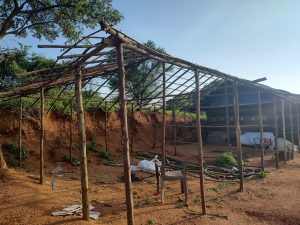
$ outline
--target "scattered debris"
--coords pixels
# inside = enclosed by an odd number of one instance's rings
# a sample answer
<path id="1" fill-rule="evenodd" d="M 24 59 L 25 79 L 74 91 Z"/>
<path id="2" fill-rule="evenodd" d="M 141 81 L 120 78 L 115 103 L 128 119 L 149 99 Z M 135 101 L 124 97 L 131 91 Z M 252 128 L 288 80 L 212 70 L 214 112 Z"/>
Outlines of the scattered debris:
<path id="1" fill-rule="evenodd" d="M 62 173 L 63 172 L 63 168 L 60 166 L 58 166 L 54 168 L 51 172 L 51 174 L 55 174 Z"/>
<path id="2" fill-rule="evenodd" d="M 50 214 L 53 216 L 60 216 L 77 215 L 82 215 L 81 211 L 82 209 L 82 204 L 73 204 L 75 205 L 71 205 L 65 208 L 61 211 L 53 212 Z M 101 214 L 99 213 L 101 212 L 94 211 L 90 211 L 96 208 L 90 204 L 89 206 L 90 214 L 90 218 L 97 220 Z"/>

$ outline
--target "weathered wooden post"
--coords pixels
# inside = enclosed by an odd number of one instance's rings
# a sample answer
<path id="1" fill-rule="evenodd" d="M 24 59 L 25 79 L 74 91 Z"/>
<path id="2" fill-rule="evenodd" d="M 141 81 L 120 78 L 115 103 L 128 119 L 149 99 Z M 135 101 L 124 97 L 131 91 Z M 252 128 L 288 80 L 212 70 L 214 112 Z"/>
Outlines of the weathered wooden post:
<path id="1" fill-rule="evenodd" d="M 225 105 L 226 122 L 227 140 L 228 147 L 231 147 L 230 138 L 230 134 L 229 119 L 229 106 L 228 93 L 227 78 L 225 78 Z"/>
<path id="2" fill-rule="evenodd" d="M 43 184 L 44 182 L 44 87 L 41 87 L 40 92 L 40 102 L 41 100 L 40 107 L 40 184 Z"/>
<path id="3" fill-rule="evenodd" d="M 275 142 L 275 157 L 276 169 L 279 169 L 279 154 L 278 149 L 279 151 L 278 146 L 278 125 L 277 118 L 278 120 L 277 111 L 277 99 L 275 95 L 274 96 L 274 106 L 273 110 L 274 122 L 274 126 Z"/>
<path id="4" fill-rule="evenodd" d="M 73 103 L 71 99 L 70 106 L 70 132 L 69 130 L 70 136 L 70 144 L 69 148 L 70 152 L 69 153 L 70 160 L 70 164 L 72 164 L 73 152 Z"/>
<path id="5" fill-rule="evenodd" d="M 86 149 L 86 139 L 85 126 L 84 113 L 82 97 L 82 90 L 81 69 L 79 69 L 75 76 L 75 90 L 76 104 L 76 108 L 78 124 L 78 139 L 79 143 L 80 159 L 81 181 L 82 207 L 83 205 L 82 212 L 82 218 L 86 220 L 89 220 L 89 211 L 88 180 L 87 160 Z"/>
<path id="6" fill-rule="evenodd" d="M 177 153 L 177 148 L 176 143 L 177 139 L 176 141 L 177 136 L 176 121 L 176 104 L 174 99 L 173 101 L 173 107 L 172 114 L 173 130 L 173 138 L 174 154 L 176 157 Z"/>
<path id="7" fill-rule="evenodd" d="M 21 167 L 22 157 L 22 113 L 23 115 L 22 110 L 23 112 L 22 105 L 22 97 L 20 97 L 19 102 L 19 167 Z"/>
<path id="8" fill-rule="evenodd" d="M 166 78 L 165 63 L 163 63 L 163 91 L 162 95 L 163 94 L 162 98 L 163 98 L 163 106 L 162 124 L 162 158 L 161 177 L 161 201 L 162 203 L 164 202 L 165 186 L 164 188 L 165 170 L 165 155 L 166 131 Z"/>
<path id="9" fill-rule="evenodd" d="M 198 158 L 199 166 L 200 184 L 201 202 L 202 208 L 202 212 L 205 216 L 206 214 L 206 205 L 205 200 L 204 181 L 204 177 L 203 158 L 203 149 L 202 144 L 201 127 L 200 112 L 201 114 L 200 105 L 200 87 L 199 72 L 197 68 L 195 70 L 195 80 L 196 90 L 195 95 L 196 105 L 195 103 L 196 109 L 196 130 L 197 142 Z"/>
<path id="10" fill-rule="evenodd" d="M 284 156 L 284 161 L 285 165 L 287 163 L 287 159 L 286 144 L 286 137 L 285 122 L 285 113 L 284 106 L 285 108 L 284 99 L 282 99 L 281 101 L 281 105 L 282 121 L 282 134 L 283 140 Z"/>
<path id="11" fill-rule="evenodd" d="M 258 93 L 258 116 L 259 120 L 260 134 L 260 139 L 261 155 L 261 168 L 263 172 L 265 170 L 264 163 L 264 151 L 263 134 L 263 119 L 262 114 L 261 97 L 261 92 L 259 88 Z"/>
<path id="12" fill-rule="evenodd" d="M 107 102 L 105 102 L 105 149 L 106 153 L 108 150 L 108 146 L 107 133 L 107 129 L 108 121 L 107 123 L 108 117 L 107 106 Z"/>
<path id="13" fill-rule="evenodd" d="M 125 188 L 126 194 L 127 216 L 127 223 L 130 225 L 134 225 L 134 214 L 133 210 L 134 208 L 133 201 L 132 188 L 131 175 L 130 162 L 129 145 L 128 130 L 127 113 L 125 95 L 125 70 L 124 65 L 123 46 L 119 39 L 116 47 L 117 51 L 118 72 L 119 80 L 119 92 L 120 110 L 120 114 L 122 133 L 122 140 L 124 159 L 124 168 Z"/>
<path id="14" fill-rule="evenodd" d="M 244 180 L 243 173 L 242 154 L 242 149 L 240 139 L 241 131 L 240 124 L 239 105 L 238 94 L 237 85 L 237 81 L 234 81 L 234 90 L 233 88 L 234 96 L 234 107 L 235 117 L 236 135 L 236 142 L 238 153 L 239 164 L 240 182 L 240 191 L 243 191 L 244 189 Z"/>
<path id="15" fill-rule="evenodd" d="M 156 138 L 157 140 L 156 136 L 157 138 L 156 133 L 156 106 L 154 103 L 153 108 L 153 144 L 152 148 L 155 149 L 156 147 Z"/>
<path id="16" fill-rule="evenodd" d="M 294 145 L 294 130 L 293 121 L 293 117 L 292 104 L 290 100 L 289 102 L 289 108 L 290 120 L 290 124 L 291 140 L 293 147 Z"/>
<path id="17" fill-rule="evenodd" d="M 132 120 L 131 123 L 132 121 L 131 126 L 131 135 L 130 148 L 131 152 L 133 152 L 133 148 L 134 134 L 134 106 L 132 102 L 131 107 L 131 116 Z"/>

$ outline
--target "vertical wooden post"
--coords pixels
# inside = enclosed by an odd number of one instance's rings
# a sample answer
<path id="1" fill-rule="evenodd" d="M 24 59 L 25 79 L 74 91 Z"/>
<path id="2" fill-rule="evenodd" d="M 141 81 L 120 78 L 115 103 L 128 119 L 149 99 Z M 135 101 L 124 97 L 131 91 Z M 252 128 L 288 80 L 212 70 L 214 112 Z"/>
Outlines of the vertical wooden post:
<path id="1" fill-rule="evenodd" d="M 133 148 L 134 134 L 134 106 L 132 102 L 131 107 L 131 116 L 132 120 L 131 123 L 132 121 L 131 126 L 131 137 L 130 146 L 131 152 L 133 152 Z"/>
<path id="2" fill-rule="evenodd" d="M 108 122 L 107 124 L 108 117 L 107 106 L 107 102 L 105 102 L 105 149 L 106 153 L 108 150 L 108 146 L 107 133 L 107 126 Z"/>
<path id="3" fill-rule="evenodd" d="M 44 182 L 44 87 L 41 87 L 40 94 L 40 102 L 41 100 L 40 107 L 40 184 L 43 184 Z"/>
<path id="4" fill-rule="evenodd" d="M 73 152 L 73 103 L 71 100 L 70 107 L 70 132 L 69 130 L 70 136 L 70 144 L 69 148 L 70 152 L 69 151 L 70 164 L 72 164 Z"/>
<path id="5" fill-rule="evenodd" d="M 82 204 L 83 208 L 82 209 L 82 218 L 86 220 L 89 220 L 89 206 L 88 185 L 88 174 L 87 165 L 86 144 L 86 139 L 85 126 L 84 113 L 82 97 L 82 90 L 81 69 L 76 73 L 75 80 L 75 88 L 76 104 L 76 108 L 78 124 L 78 136 L 80 155 L 80 160 L 81 180 L 81 184 Z"/>
<path id="6" fill-rule="evenodd" d="M 177 154 L 177 148 L 176 144 L 177 140 L 176 141 L 177 136 L 176 121 L 176 109 L 175 100 L 173 100 L 173 106 L 172 115 L 173 119 L 172 117 L 173 123 L 173 139 L 174 153 L 175 157 Z"/>
<path id="7" fill-rule="evenodd" d="M 299 121 L 300 123 L 299 116 L 299 105 L 297 102 L 297 131 L 298 145 L 298 150 L 300 150 L 300 128 Z"/>
<path id="8" fill-rule="evenodd" d="M 285 122 L 285 113 L 284 106 L 285 108 L 284 99 L 282 99 L 281 101 L 281 105 L 282 121 L 282 135 L 283 139 L 284 155 L 284 161 L 285 165 L 287 163 L 287 159 L 286 144 L 286 137 Z"/>
<path id="9" fill-rule="evenodd" d="M 161 177 L 161 201 L 162 203 L 164 202 L 165 186 L 164 188 L 165 182 L 164 184 L 165 172 L 165 155 L 166 131 L 166 78 L 165 63 L 163 63 L 163 97 L 162 95 L 163 101 L 163 105 L 162 126 L 162 158 Z"/>
<path id="10" fill-rule="evenodd" d="M 273 110 L 274 122 L 274 126 L 275 142 L 275 161 L 276 169 L 279 169 L 279 162 L 278 145 L 278 125 L 277 118 L 278 120 L 277 115 L 277 99 L 275 95 L 274 96 L 274 106 Z"/>
<path id="11" fill-rule="evenodd" d="M 261 92 L 262 91 L 258 90 L 258 116 L 259 120 L 260 134 L 260 139 L 261 155 L 261 168 L 263 172 L 265 170 L 264 163 L 264 151 L 263 134 L 263 119 L 262 115 L 261 98 Z"/>
<path id="12" fill-rule="evenodd" d="M 196 94 L 195 98 L 196 102 L 195 107 L 196 105 L 196 130 L 197 142 L 198 158 L 199 166 L 200 184 L 201 202 L 202 208 L 202 212 L 205 216 L 206 214 L 206 205 L 205 201 L 204 182 L 204 177 L 203 158 L 203 149 L 202 144 L 201 127 L 200 112 L 201 114 L 200 105 L 200 86 L 199 73 L 197 68 L 195 71 L 195 80 L 196 90 L 195 94 Z"/>
<path id="13" fill-rule="evenodd" d="M 294 141 L 295 143 L 294 138 L 294 130 L 293 121 L 293 117 L 292 104 L 290 100 L 289 103 L 289 108 L 290 120 L 290 124 L 291 140 L 293 147 L 294 145 Z"/>
<path id="14" fill-rule="evenodd" d="M 228 147 L 231 147 L 230 138 L 230 134 L 229 119 L 229 106 L 228 93 L 227 78 L 225 78 L 225 103 L 226 119 L 226 123 L 227 137 L 227 141 Z"/>
<path id="15" fill-rule="evenodd" d="M 22 110 L 23 112 L 22 105 L 22 97 L 20 97 L 19 108 L 20 112 L 19 110 L 19 167 L 21 167 L 22 157 Z"/>
<path id="16" fill-rule="evenodd" d="M 153 144 L 152 148 L 155 149 L 156 147 L 156 138 L 157 140 L 156 131 L 156 106 L 154 103 L 153 107 L 154 105 L 153 112 Z"/>
<path id="17" fill-rule="evenodd" d="M 239 165 L 240 181 L 240 191 L 243 191 L 244 189 L 244 180 L 243 173 L 242 154 L 242 149 L 240 139 L 241 131 L 240 124 L 239 107 L 238 92 L 237 87 L 237 83 L 238 82 L 234 81 L 234 91 L 233 89 L 234 95 L 234 107 L 235 117 L 236 135 L 236 141 L 238 152 Z"/>
<path id="18" fill-rule="evenodd" d="M 130 162 L 129 145 L 128 130 L 127 113 L 125 95 L 125 73 L 123 53 L 123 48 L 122 43 L 118 42 L 116 47 L 117 51 L 118 72 L 119 80 L 119 90 L 120 110 L 120 114 L 122 133 L 122 140 L 124 159 L 124 167 L 125 189 L 126 193 L 127 215 L 127 221 L 128 225 L 133 225 L 134 223 L 133 201 L 132 188 L 131 177 Z"/>

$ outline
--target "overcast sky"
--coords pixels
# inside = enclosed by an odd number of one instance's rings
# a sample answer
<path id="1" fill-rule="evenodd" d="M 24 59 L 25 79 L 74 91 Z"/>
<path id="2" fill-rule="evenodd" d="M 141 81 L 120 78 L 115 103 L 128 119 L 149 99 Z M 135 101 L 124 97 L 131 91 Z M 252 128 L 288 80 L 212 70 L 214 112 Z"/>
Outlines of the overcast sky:
<path id="1" fill-rule="evenodd" d="M 249 1 L 233 0 L 156 0 L 114 0 L 114 7 L 123 13 L 125 19 L 115 27 L 141 42 L 152 40 L 159 46 L 164 47 L 169 54 L 233 75 L 251 80 L 266 76 L 268 80 L 262 83 L 267 85 L 300 94 L 300 0 L 253 0 Z M 56 54 L 45 49 L 35 49 L 38 41 L 27 38 L 20 41 L 33 46 L 32 50 L 46 56 L 53 56 Z M 4 42 L 8 46 L 13 45 L 17 40 L 11 37 Z M 61 38 L 54 43 L 63 43 Z"/>

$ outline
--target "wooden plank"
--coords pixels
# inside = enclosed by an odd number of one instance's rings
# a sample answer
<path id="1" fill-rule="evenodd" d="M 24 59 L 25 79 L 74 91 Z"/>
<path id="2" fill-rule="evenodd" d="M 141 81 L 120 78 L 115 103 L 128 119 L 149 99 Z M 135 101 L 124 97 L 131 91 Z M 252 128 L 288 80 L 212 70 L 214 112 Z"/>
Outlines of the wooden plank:
<path id="1" fill-rule="evenodd" d="M 281 102 L 281 106 L 282 122 L 282 135 L 283 139 L 284 155 L 284 162 L 286 165 L 287 161 L 287 157 L 286 144 L 286 135 L 285 120 L 285 112 L 284 108 L 285 104 L 284 103 L 284 99 L 282 99 Z"/>
<path id="2" fill-rule="evenodd" d="M 203 156 L 202 138 L 201 131 L 201 127 L 200 112 L 201 114 L 200 105 L 200 99 L 201 101 L 200 94 L 200 85 L 199 72 L 197 68 L 195 71 L 195 83 L 196 89 L 195 93 L 196 107 L 196 131 L 197 141 L 198 159 L 199 165 L 200 185 L 201 201 L 202 211 L 203 215 L 206 215 L 206 205 L 205 200 L 204 181 L 204 175 Z"/>
<path id="3" fill-rule="evenodd" d="M 22 159 L 22 116 L 23 118 L 22 113 L 23 115 L 22 110 L 23 112 L 22 105 L 22 97 L 20 97 L 19 102 L 19 145 L 18 143 L 19 149 L 19 167 L 21 167 Z"/>
<path id="4" fill-rule="evenodd" d="M 239 170 L 240 176 L 240 191 L 243 191 L 244 189 L 244 183 L 243 170 L 242 153 L 242 149 L 240 139 L 241 132 L 240 123 L 239 107 L 238 92 L 237 87 L 237 83 L 238 82 L 234 81 L 234 86 L 233 90 L 234 94 L 234 109 L 235 117 L 236 135 L 236 142 L 238 153 Z"/>
<path id="5" fill-rule="evenodd" d="M 264 161 L 264 152 L 263 135 L 263 118 L 262 114 L 261 97 L 261 92 L 259 88 L 258 93 L 258 116 L 259 120 L 260 134 L 260 139 L 261 155 L 261 168 L 263 172 L 265 170 Z"/>
<path id="6" fill-rule="evenodd" d="M 165 164 L 166 166 L 165 157 L 165 153 L 166 135 L 166 72 L 165 63 L 163 63 L 163 82 L 162 84 L 163 88 L 162 92 L 163 96 L 162 95 L 163 104 L 162 109 L 163 107 L 162 124 L 162 158 L 161 177 L 161 200 L 162 204 L 164 202 L 165 186 L 164 182 L 165 176 Z"/>
<path id="7" fill-rule="evenodd" d="M 275 163 L 276 169 L 279 169 L 279 154 L 278 150 L 279 152 L 278 143 L 278 123 L 277 119 L 278 121 L 277 108 L 277 99 L 275 94 L 274 97 L 274 105 L 273 110 L 274 122 L 274 126 L 275 142 Z"/>
<path id="8" fill-rule="evenodd" d="M 44 87 L 41 87 L 40 92 L 40 127 L 40 184 L 43 184 L 44 182 Z"/>
<path id="9" fill-rule="evenodd" d="M 126 195 L 127 217 L 127 225 L 134 225 L 134 209 L 132 189 L 131 175 L 130 162 L 129 144 L 128 131 L 128 126 L 127 115 L 125 89 L 125 72 L 124 63 L 123 48 L 122 44 L 118 41 L 117 46 L 118 69 L 119 83 L 119 91 L 120 111 L 120 115 L 122 134 L 122 143 L 124 158 L 124 167 L 125 189 Z"/>
<path id="10" fill-rule="evenodd" d="M 89 214 L 90 216 L 89 207 L 89 203 L 88 188 L 89 190 L 88 181 L 87 159 L 86 150 L 86 139 L 85 126 L 84 113 L 82 95 L 82 77 L 81 70 L 80 70 L 76 73 L 75 80 L 75 85 L 76 107 L 77 116 L 78 128 L 78 137 L 80 156 L 80 163 L 81 179 L 81 183 L 82 205 L 83 205 L 82 212 L 82 217 L 85 221 L 90 219 Z"/>

